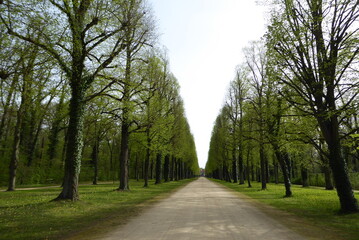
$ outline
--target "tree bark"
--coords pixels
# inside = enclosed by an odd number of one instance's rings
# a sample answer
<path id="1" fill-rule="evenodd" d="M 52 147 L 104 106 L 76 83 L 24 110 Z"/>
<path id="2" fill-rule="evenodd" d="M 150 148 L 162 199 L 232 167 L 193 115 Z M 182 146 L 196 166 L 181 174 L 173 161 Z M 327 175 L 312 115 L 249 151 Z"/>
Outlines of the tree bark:
<path id="1" fill-rule="evenodd" d="M 178 159 L 176 158 L 173 159 L 174 163 L 173 162 L 174 166 L 174 180 L 176 181 L 180 180 L 178 178 L 178 169 L 179 171 L 178 166 Z"/>
<path id="2" fill-rule="evenodd" d="M 232 171 L 233 183 L 238 183 L 238 166 L 237 162 L 236 153 L 235 146 L 232 151 Z"/>
<path id="3" fill-rule="evenodd" d="M 156 179 L 155 184 L 160 184 L 161 182 L 162 165 L 162 155 L 159 151 L 159 153 L 157 153 L 156 160 Z"/>
<path id="4" fill-rule="evenodd" d="M 334 188 L 332 178 L 331 170 L 329 166 L 325 165 L 324 167 L 323 165 L 323 170 L 325 178 L 325 189 L 328 190 L 333 190 Z"/>
<path id="5" fill-rule="evenodd" d="M 292 195 L 291 186 L 291 182 L 289 176 L 289 169 L 287 163 L 289 160 L 289 156 L 287 152 L 285 151 L 280 151 L 279 146 L 274 143 L 272 143 L 273 148 L 277 159 L 281 168 L 283 176 L 283 179 L 285 187 L 285 197 L 291 197 Z"/>
<path id="6" fill-rule="evenodd" d="M 247 153 L 247 178 L 248 188 L 249 188 L 253 187 L 251 185 L 251 171 L 250 167 L 251 169 L 250 163 L 252 162 L 251 159 L 251 155 L 250 150 L 251 152 L 251 146 L 250 142 L 248 142 Z M 252 181 L 253 179 L 253 168 L 252 170 Z"/>
<path id="7" fill-rule="evenodd" d="M 15 85 L 18 81 L 19 77 L 17 73 L 13 78 L 7 97 L 5 103 L 3 107 L 3 112 L 1 117 L 0 126 L 0 143 L 2 139 L 3 141 L 3 135 L 6 124 L 5 123 L 8 116 L 8 113 L 11 102 L 12 97 L 15 90 Z"/>
<path id="8" fill-rule="evenodd" d="M 265 157 L 264 148 L 262 141 L 260 143 L 260 174 L 261 188 L 262 190 L 266 190 L 267 189 L 266 172 L 266 161 Z"/>
<path id="9" fill-rule="evenodd" d="M 99 151 L 99 144 L 100 140 L 99 137 L 96 137 L 95 142 L 93 146 L 92 153 L 92 160 L 94 168 L 94 174 L 93 181 L 93 185 L 97 185 L 98 183 L 98 169 Z"/>
<path id="10" fill-rule="evenodd" d="M 11 159 L 9 167 L 9 180 L 8 187 L 7 191 L 13 191 L 15 190 L 16 180 L 16 173 L 18 165 L 19 159 L 19 155 L 20 135 L 21 130 L 22 112 L 22 104 L 21 104 L 18 111 L 17 112 L 17 118 L 14 135 L 14 139 Z"/>
<path id="11" fill-rule="evenodd" d="M 308 169 L 306 167 L 302 166 L 301 169 L 302 185 L 304 187 L 309 187 L 308 178 Z"/>
<path id="12" fill-rule="evenodd" d="M 270 178 L 269 163 L 268 158 L 265 154 L 265 163 L 266 177 L 266 182 L 268 183 L 270 182 Z"/>
<path id="13" fill-rule="evenodd" d="M 279 182 L 279 170 L 278 163 L 277 160 L 274 164 L 274 170 L 275 180 L 275 184 L 278 184 Z"/>
<path id="14" fill-rule="evenodd" d="M 164 169 L 164 178 L 165 182 L 168 182 L 170 178 L 169 179 L 170 167 L 170 156 L 168 154 L 165 156 Z"/>
<path id="15" fill-rule="evenodd" d="M 146 155 L 145 159 L 144 176 L 144 187 L 148 187 L 149 176 L 150 164 L 150 143 L 151 145 L 150 132 L 148 127 L 146 131 L 147 139 Z"/>
<path id="16" fill-rule="evenodd" d="M 176 157 L 172 156 L 171 167 L 170 171 L 171 173 L 170 177 L 170 181 L 174 181 L 175 177 L 175 158 Z"/>
<path id="17" fill-rule="evenodd" d="M 85 89 L 80 89 L 74 86 L 72 89 L 72 96 L 70 102 L 70 116 L 68 129 L 67 134 L 66 156 L 65 161 L 65 173 L 62 192 L 60 194 L 55 200 L 64 200 L 66 199 L 74 201 L 79 200 L 78 186 L 78 182 L 81 164 L 82 153 L 83 145 L 83 131 L 84 109 L 84 95 Z"/>
<path id="18" fill-rule="evenodd" d="M 346 162 L 341 154 L 341 147 L 339 133 L 339 124 L 336 116 L 331 116 L 330 120 L 324 120 L 320 119 L 320 127 L 326 140 L 328 146 L 329 154 L 329 163 L 332 170 L 333 176 L 339 199 L 342 212 L 347 213 L 352 212 L 356 212 L 359 210 L 358 203 L 354 195 L 351 183 L 349 177 Z"/>
<path id="19" fill-rule="evenodd" d="M 120 158 L 120 185 L 118 189 L 120 191 L 126 191 L 130 190 L 129 185 L 129 173 L 128 169 L 129 157 L 129 125 L 126 118 L 124 118 L 121 128 L 121 137 Z"/>
<path id="20" fill-rule="evenodd" d="M 244 161 L 243 156 L 242 147 L 240 147 L 239 152 L 238 158 L 239 168 L 239 184 L 244 184 Z"/>

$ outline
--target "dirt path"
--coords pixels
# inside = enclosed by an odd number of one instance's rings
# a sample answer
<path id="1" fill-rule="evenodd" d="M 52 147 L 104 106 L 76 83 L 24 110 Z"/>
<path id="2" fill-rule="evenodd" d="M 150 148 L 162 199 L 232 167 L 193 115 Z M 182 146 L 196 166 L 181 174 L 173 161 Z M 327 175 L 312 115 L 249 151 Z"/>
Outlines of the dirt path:
<path id="1" fill-rule="evenodd" d="M 170 240 L 195 239 L 236 239 L 255 240 L 259 239 L 266 240 L 282 240 L 287 239 L 300 240 L 305 238 L 292 231 L 280 223 L 263 213 L 247 201 L 241 199 L 234 193 L 204 178 L 200 178 L 175 193 L 168 198 L 158 203 L 140 215 L 130 220 L 128 224 L 119 227 L 103 236 L 97 239 L 110 240 L 132 240 L 151 239 L 155 240 L 166 239 Z"/>

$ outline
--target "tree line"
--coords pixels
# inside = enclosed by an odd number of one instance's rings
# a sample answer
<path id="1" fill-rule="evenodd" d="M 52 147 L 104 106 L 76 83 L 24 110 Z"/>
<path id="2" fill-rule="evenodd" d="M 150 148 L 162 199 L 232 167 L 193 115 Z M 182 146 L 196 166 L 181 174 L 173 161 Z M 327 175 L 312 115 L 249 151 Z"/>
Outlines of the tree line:
<path id="1" fill-rule="evenodd" d="M 197 175 L 199 170 L 194 140 L 185 113 L 183 102 L 179 93 L 179 84 L 169 68 L 169 62 L 165 52 L 158 43 L 155 22 L 150 6 L 143 0 L 46 0 L 8 1 L 0 1 L 0 87 L 1 91 L 0 118 L 0 180 L 2 185 L 7 183 L 9 191 L 15 190 L 16 182 L 24 183 L 62 183 L 63 188 L 56 200 L 69 199 L 74 201 L 79 199 L 78 187 L 79 179 L 97 184 L 98 180 L 120 180 L 119 191 L 130 190 L 129 178 L 144 179 L 147 188 L 149 179 L 155 178 L 157 184 L 163 181 L 177 180 Z"/>
<path id="2" fill-rule="evenodd" d="M 267 182 L 284 182 L 286 198 L 292 196 L 291 181 L 295 180 L 307 187 L 309 171 L 324 172 L 326 189 L 331 189 L 335 186 L 339 199 L 341 212 L 358 212 L 358 204 L 353 192 L 352 181 L 357 181 L 359 168 L 358 141 L 358 66 L 359 40 L 358 35 L 359 1 L 343 0 L 339 1 L 331 0 L 280 0 L 271 2 L 270 20 L 265 34 L 261 40 L 252 42 L 244 50 L 244 62 L 237 67 L 234 80 L 230 83 L 225 102 L 214 124 L 206 169 L 206 174 L 212 177 L 241 184 L 247 183 L 251 188 L 251 181 L 259 181 L 263 190 L 267 188 Z"/>

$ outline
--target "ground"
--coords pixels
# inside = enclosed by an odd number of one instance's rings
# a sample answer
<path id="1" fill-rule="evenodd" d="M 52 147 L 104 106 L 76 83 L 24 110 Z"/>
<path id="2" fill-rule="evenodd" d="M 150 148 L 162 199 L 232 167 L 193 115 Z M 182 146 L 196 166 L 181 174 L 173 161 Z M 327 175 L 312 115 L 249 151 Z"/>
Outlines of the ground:
<path id="1" fill-rule="evenodd" d="M 118 226 L 104 227 L 105 231 L 101 231 L 94 235 L 90 235 L 85 233 L 74 236 L 69 239 L 85 239 L 89 240 L 94 239 L 112 240 L 119 239 L 123 240 L 154 239 L 174 239 L 178 240 L 185 239 L 246 239 L 250 240 L 259 239 L 274 239 L 278 240 L 291 239 L 295 240 L 308 239 L 322 239 L 324 236 L 322 232 L 314 227 L 304 223 L 293 216 L 280 212 L 277 210 L 261 206 L 245 197 L 205 178 L 201 178 L 187 185 L 167 198 L 158 202 L 137 216 L 130 219 L 128 223 Z"/>

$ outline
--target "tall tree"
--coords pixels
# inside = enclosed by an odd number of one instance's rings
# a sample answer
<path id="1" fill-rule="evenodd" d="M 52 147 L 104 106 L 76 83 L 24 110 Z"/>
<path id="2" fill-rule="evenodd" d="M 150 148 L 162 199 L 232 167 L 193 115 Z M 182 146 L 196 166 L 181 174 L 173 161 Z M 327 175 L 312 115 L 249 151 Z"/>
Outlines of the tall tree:
<path id="1" fill-rule="evenodd" d="M 259 136 L 257 140 L 259 145 L 260 163 L 262 190 L 264 190 L 268 187 L 266 185 L 267 181 L 266 172 L 267 166 L 266 162 L 268 161 L 266 156 L 264 144 L 265 144 L 265 95 L 264 97 L 267 78 L 266 73 L 266 65 L 267 61 L 265 51 L 265 49 L 262 42 L 252 42 L 250 46 L 245 50 L 246 63 L 248 68 L 250 72 L 249 76 L 251 85 L 253 89 L 253 96 L 251 100 L 252 105 L 257 115 L 256 124 L 258 128 L 258 136 Z"/>
<path id="2" fill-rule="evenodd" d="M 129 23 L 125 20 L 119 18 L 123 9 L 122 2 L 81 0 L 65 1 L 56 0 L 44 1 L 29 1 L 18 2 L 6 1 L 1 5 L 1 11 L 5 13 L 0 16 L 1 22 L 6 26 L 8 33 L 18 38 L 33 44 L 47 52 L 59 65 L 67 77 L 71 89 L 70 110 L 65 165 L 65 173 L 62 192 L 55 200 L 68 199 L 75 201 L 79 199 L 78 188 L 78 182 L 81 165 L 83 138 L 83 117 L 87 91 L 93 83 L 100 72 L 110 65 L 113 60 L 123 51 L 126 46 L 123 42 L 123 28 Z M 26 33 L 29 28 L 39 37 L 34 38 Z"/>
<path id="3" fill-rule="evenodd" d="M 283 11 L 273 15 L 268 37 L 277 54 L 278 68 L 284 73 L 281 82 L 294 90 L 295 95 L 287 96 L 287 100 L 306 113 L 313 115 L 316 119 L 329 150 L 329 162 L 332 169 L 342 212 L 358 212 L 358 203 L 354 196 L 348 174 L 347 164 L 341 152 L 342 148 L 340 132 L 340 115 L 356 97 L 358 93 L 355 82 L 350 72 L 355 66 L 359 51 L 357 35 L 359 29 L 355 24 L 359 17 L 359 2 L 350 0 L 332 1 L 312 0 L 308 1 L 296 0 L 282 0 L 279 5 Z M 347 99 L 345 103 L 338 102 L 343 96 Z M 295 99 L 299 98 L 307 104 L 303 105 Z"/>

